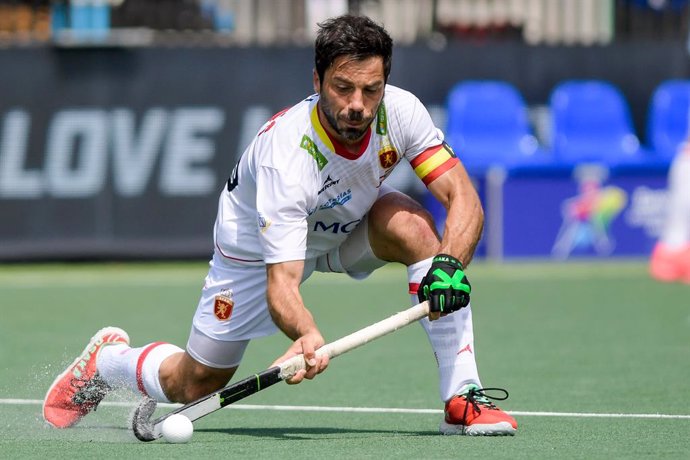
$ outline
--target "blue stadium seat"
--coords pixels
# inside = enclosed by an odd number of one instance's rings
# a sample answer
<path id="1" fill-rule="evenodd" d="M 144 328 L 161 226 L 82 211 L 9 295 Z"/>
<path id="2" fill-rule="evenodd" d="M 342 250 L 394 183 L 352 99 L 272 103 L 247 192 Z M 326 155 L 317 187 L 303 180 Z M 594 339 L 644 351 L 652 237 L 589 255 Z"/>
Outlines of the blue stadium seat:
<path id="1" fill-rule="evenodd" d="M 672 10 L 671 11 L 679 12 L 688 6 L 689 0 L 676 0 L 658 1 L 654 2 L 649 0 L 627 0 L 627 2 L 638 8 L 652 11 L 656 12 Z"/>
<path id="2" fill-rule="evenodd" d="M 552 120 L 552 146 L 554 157 L 559 163 L 571 165 L 591 162 L 602 163 L 609 166 L 641 163 L 646 159 L 635 132 L 628 104 L 620 90 L 610 83 L 599 80 L 568 80 L 560 83 L 551 92 L 549 103 Z"/>
<path id="3" fill-rule="evenodd" d="M 657 157 L 670 161 L 675 155 L 680 143 L 686 139 L 688 133 L 690 110 L 690 80 L 674 80 L 665 81 L 659 84 L 652 95 L 649 109 L 646 140 L 649 147 Z"/>
<path id="4" fill-rule="evenodd" d="M 515 166 L 532 160 L 538 153 L 538 143 L 530 128 L 528 117 L 527 108 L 522 96 L 516 88 L 507 82 L 488 81 L 464 81 L 457 84 L 450 91 L 447 100 L 447 115 L 446 138 L 470 173 L 482 174 L 491 165 Z"/>

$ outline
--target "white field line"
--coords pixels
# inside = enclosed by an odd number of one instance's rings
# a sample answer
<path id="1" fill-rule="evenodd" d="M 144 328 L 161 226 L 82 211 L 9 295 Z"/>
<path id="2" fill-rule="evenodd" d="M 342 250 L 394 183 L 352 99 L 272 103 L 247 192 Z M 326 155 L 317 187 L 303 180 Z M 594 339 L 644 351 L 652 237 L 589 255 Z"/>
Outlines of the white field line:
<path id="1" fill-rule="evenodd" d="M 443 410 L 437 409 L 389 408 L 363 407 L 308 406 L 272 405 L 257 405 L 235 404 L 227 407 L 236 410 L 257 410 L 311 412 L 338 412 L 361 413 L 385 413 L 430 414 L 442 414 Z M 636 414 L 614 413 L 588 413 L 564 412 L 518 411 L 508 411 L 509 414 L 516 416 L 559 417 L 602 418 L 627 418 L 650 419 L 685 419 L 690 420 L 690 415 L 666 414 Z M 44 401 L 36 399 L 0 399 L 0 404 L 9 405 L 40 405 Z M 99 406 L 126 407 L 134 407 L 137 403 L 127 402 L 109 402 L 105 401 Z M 159 407 L 175 408 L 181 406 L 177 404 L 166 404 L 160 403 Z"/>

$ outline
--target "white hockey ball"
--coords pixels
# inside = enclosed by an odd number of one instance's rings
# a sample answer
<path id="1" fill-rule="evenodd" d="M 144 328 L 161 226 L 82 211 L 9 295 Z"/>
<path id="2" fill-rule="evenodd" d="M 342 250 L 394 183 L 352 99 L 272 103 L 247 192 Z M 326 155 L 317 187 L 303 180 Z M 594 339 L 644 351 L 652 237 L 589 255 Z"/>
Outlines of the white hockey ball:
<path id="1" fill-rule="evenodd" d="M 163 437 L 168 443 L 187 443 L 191 438 L 193 434 L 193 424 L 187 417 L 181 414 L 174 414 L 164 419 L 161 429 Z"/>

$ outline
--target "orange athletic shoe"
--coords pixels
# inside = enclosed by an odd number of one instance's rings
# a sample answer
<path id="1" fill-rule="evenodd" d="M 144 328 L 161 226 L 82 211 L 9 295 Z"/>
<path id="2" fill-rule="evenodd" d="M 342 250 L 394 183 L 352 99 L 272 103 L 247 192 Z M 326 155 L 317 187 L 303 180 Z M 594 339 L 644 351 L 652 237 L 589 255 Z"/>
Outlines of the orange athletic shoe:
<path id="1" fill-rule="evenodd" d="M 118 328 L 112 327 L 106 327 L 97 332 L 92 338 L 84 350 L 66 370 L 55 379 L 46 394 L 43 405 L 43 416 L 47 423 L 57 428 L 66 428 L 77 424 L 83 417 L 96 408 L 100 402 L 111 389 L 99 376 L 96 367 L 96 360 L 100 351 L 104 346 L 116 344 L 129 344 L 129 338 L 126 332 Z"/>
<path id="2" fill-rule="evenodd" d="M 445 404 L 445 418 L 439 428 L 441 433 L 447 435 L 492 436 L 514 435 L 517 430 L 517 423 L 515 419 L 494 405 L 489 399 L 507 400 L 508 394 L 504 389 L 493 388 L 480 389 L 476 384 L 468 384 L 460 392 Z M 506 396 L 502 398 L 491 397 L 486 394 L 487 390 L 505 391 Z"/>
<path id="3" fill-rule="evenodd" d="M 690 283 L 690 246 L 680 249 L 672 249 L 660 242 L 656 244 L 650 259 L 649 272 L 652 278 L 662 282 L 669 282 L 682 281 L 686 283 Z"/>

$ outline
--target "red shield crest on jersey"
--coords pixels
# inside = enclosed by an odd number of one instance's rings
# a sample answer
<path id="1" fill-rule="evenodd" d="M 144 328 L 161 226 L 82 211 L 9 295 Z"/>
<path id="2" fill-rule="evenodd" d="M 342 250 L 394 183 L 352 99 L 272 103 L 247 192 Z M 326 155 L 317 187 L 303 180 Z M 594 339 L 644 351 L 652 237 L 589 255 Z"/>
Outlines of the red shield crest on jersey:
<path id="1" fill-rule="evenodd" d="M 220 295 L 215 297 L 214 308 L 214 313 L 218 320 L 223 321 L 229 320 L 233 310 L 234 304 L 233 300 L 225 296 Z"/>
<path id="2" fill-rule="evenodd" d="M 398 157 L 398 153 L 393 149 L 388 150 L 382 150 L 379 154 L 379 159 L 381 167 L 385 169 L 389 168 L 393 166 L 397 163 Z"/>

